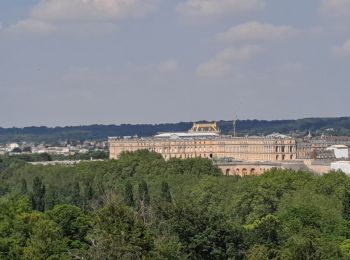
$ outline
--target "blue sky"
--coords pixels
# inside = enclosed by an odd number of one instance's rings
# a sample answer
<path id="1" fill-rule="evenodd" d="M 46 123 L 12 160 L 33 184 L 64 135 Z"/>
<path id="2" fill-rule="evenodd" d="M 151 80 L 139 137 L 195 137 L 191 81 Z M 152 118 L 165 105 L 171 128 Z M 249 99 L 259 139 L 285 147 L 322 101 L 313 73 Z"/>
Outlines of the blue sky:
<path id="1" fill-rule="evenodd" d="M 274 119 L 325 116 L 349 116 L 350 78 L 350 0 L 171 0 L 1 0 L 0 5 L 0 125 L 4 127 L 38 125 L 58 126 L 100 123 L 107 124 L 177 122 L 181 121 L 230 119 L 235 115 L 243 119 Z"/>

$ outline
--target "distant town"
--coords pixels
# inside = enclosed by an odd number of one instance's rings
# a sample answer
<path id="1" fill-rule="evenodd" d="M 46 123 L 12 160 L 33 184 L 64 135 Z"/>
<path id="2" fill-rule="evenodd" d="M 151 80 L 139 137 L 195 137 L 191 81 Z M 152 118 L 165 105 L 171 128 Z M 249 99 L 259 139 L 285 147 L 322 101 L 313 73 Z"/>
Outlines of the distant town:
<path id="1" fill-rule="evenodd" d="M 45 153 L 55 155 L 60 155 L 67 156 L 77 154 L 77 153 L 84 154 L 88 153 L 92 151 L 107 151 L 107 141 L 98 141 L 70 142 L 64 141 L 66 142 L 58 142 L 57 145 L 51 145 L 43 143 L 38 144 L 25 142 L 19 143 L 11 143 L 3 145 L 0 145 L 0 155 L 8 154 L 12 155 L 17 154 L 43 154 Z"/>
<path id="2" fill-rule="evenodd" d="M 47 140 L 36 137 L 39 141 L 24 140 L 16 142 L 9 140 L 0 144 L 0 156 L 16 156 L 33 163 L 61 163 L 70 164 L 84 160 L 117 159 L 122 152 L 141 150 L 147 150 L 159 153 L 167 160 L 174 158 L 183 159 L 200 157 L 209 159 L 219 166 L 224 175 L 237 175 L 244 176 L 261 174 L 273 168 L 300 170 L 307 170 L 322 174 L 334 170 L 340 170 L 350 175 L 349 149 L 350 145 L 350 136 L 338 134 L 345 129 L 328 127 L 334 123 L 323 124 L 323 128 L 312 131 L 288 131 L 281 131 L 284 133 L 267 132 L 274 123 L 270 122 L 264 131 L 265 134 L 254 134 L 257 131 L 254 127 L 250 130 L 253 134 L 245 134 L 243 130 L 250 124 L 260 125 L 260 131 L 262 123 L 251 121 L 239 121 L 233 120 L 229 126 L 226 121 L 210 123 L 206 122 L 194 123 L 188 131 L 182 131 L 189 123 L 172 124 L 172 127 L 166 124 L 154 126 L 153 132 L 157 129 L 174 129 L 179 131 L 166 131 L 146 136 L 142 134 L 148 126 L 138 127 L 141 136 L 135 134 L 135 126 L 129 125 L 130 135 L 126 130 L 121 131 L 125 135 L 118 135 L 119 131 L 115 131 L 116 135 L 112 135 L 113 131 L 106 131 L 108 138 L 90 133 L 94 137 L 89 139 L 79 138 L 61 138 L 53 140 L 44 135 Z M 285 129 L 278 120 L 275 129 Z M 107 130 L 104 126 L 91 126 L 90 128 Z M 291 123 L 283 120 L 286 125 Z M 311 119 L 315 124 L 317 119 Z M 89 127 L 80 127 L 85 130 Z M 223 126 L 224 132 L 219 126 Z"/>

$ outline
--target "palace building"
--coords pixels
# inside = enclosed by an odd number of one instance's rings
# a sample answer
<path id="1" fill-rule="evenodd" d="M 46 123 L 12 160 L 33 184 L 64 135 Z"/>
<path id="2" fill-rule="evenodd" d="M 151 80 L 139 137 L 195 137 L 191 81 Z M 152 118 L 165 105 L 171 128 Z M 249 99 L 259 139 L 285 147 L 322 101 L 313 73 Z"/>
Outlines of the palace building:
<path id="1" fill-rule="evenodd" d="M 124 137 L 109 137 L 110 159 L 117 159 L 122 152 L 126 151 L 147 150 L 159 153 L 167 160 L 173 158 L 193 158 L 198 157 L 214 159 L 230 158 L 234 160 L 253 161 L 288 161 L 296 159 L 296 143 L 295 139 L 284 135 L 276 134 L 265 136 L 236 137 L 225 135 L 221 135 L 220 130 L 215 122 L 211 124 L 194 124 L 192 128 L 188 132 L 172 133 L 162 133 L 150 138 Z"/>

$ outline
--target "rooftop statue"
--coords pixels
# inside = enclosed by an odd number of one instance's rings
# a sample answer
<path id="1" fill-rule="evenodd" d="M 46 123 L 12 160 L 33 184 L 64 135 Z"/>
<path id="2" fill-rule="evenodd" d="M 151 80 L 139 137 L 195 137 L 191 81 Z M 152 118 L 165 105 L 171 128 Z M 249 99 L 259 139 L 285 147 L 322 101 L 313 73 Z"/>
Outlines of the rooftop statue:
<path id="1" fill-rule="evenodd" d="M 219 133 L 221 132 L 219 128 L 218 127 L 216 122 L 212 123 L 194 123 L 192 128 L 188 131 L 191 133 L 204 132 L 215 133 Z"/>

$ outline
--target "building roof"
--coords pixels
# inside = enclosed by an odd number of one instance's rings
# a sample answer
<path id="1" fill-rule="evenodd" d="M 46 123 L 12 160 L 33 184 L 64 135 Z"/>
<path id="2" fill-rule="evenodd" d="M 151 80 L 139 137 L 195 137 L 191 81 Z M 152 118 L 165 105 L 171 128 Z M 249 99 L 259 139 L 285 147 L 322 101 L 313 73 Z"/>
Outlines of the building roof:
<path id="1" fill-rule="evenodd" d="M 194 138 L 215 137 L 220 135 L 218 133 L 208 132 L 177 132 L 179 133 L 173 132 L 174 133 L 169 132 L 171 133 L 161 133 L 155 136 L 155 138 L 167 138 L 171 139 L 186 138 Z"/>
<path id="2" fill-rule="evenodd" d="M 350 161 L 337 161 L 335 162 L 330 163 L 333 165 L 350 165 Z"/>
<path id="3" fill-rule="evenodd" d="M 344 145 L 333 145 L 329 147 L 329 149 L 333 148 L 342 149 L 348 149 L 348 146 Z"/>
<path id="4" fill-rule="evenodd" d="M 271 134 L 266 136 L 266 137 L 271 138 L 291 138 L 289 136 L 278 133 L 273 133 Z"/>

